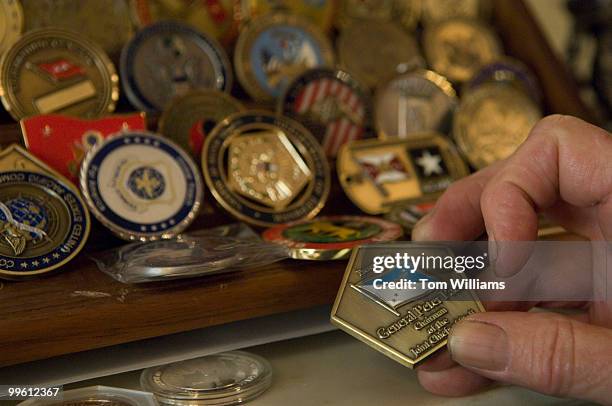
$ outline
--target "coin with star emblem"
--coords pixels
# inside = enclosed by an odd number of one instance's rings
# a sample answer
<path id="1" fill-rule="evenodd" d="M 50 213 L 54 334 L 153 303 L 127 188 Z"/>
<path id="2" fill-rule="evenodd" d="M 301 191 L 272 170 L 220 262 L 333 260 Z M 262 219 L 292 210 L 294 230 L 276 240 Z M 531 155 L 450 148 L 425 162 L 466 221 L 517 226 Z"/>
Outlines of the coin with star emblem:
<path id="1" fill-rule="evenodd" d="M 406 72 L 416 68 L 424 68 L 424 62 L 415 39 L 396 24 L 392 22 L 365 21 L 352 24 L 342 30 L 337 42 L 338 54 L 340 66 L 345 69 L 370 88 L 374 88 L 382 82 L 400 73 Z"/>
<path id="2" fill-rule="evenodd" d="M 133 27 L 129 11 L 129 6 L 127 0 L 99 0 L 87 2 L 86 7 L 74 0 L 20 0 L 24 9 L 25 23 L 25 32 L 43 28 L 58 28 L 77 31 L 88 39 L 102 47 L 108 54 L 114 57 L 119 55 L 122 47 L 130 38 L 133 33 Z"/>
<path id="3" fill-rule="evenodd" d="M 17 120 L 33 115 L 55 113 L 90 118 L 95 118 L 112 112 L 119 96 L 118 79 L 114 66 L 103 50 L 96 44 L 85 39 L 78 33 L 49 28 L 33 31 L 24 35 L 5 53 L 0 62 L 0 93 L 5 109 Z"/>
<path id="4" fill-rule="evenodd" d="M 122 85 L 131 104 L 139 110 L 148 111 L 162 111 L 173 98 L 197 89 L 210 89 L 229 92 L 232 84 L 231 66 L 228 57 L 217 41 L 187 25 L 172 21 L 163 21 L 151 25 L 140 31 L 136 35 L 124 48 L 121 55 L 120 69 Z"/>
<path id="5" fill-rule="evenodd" d="M 467 81 L 483 66 L 493 62 L 499 58 L 502 52 L 500 42 L 495 33 L 487 26 L 473 19 L 461 18 L 451 18 L 425 28 L 423 45 L 426 58 L 431 69 L 444 76 L 454 83 L 463 83 Z"/>
<path id="6" fill-rule="evenodd" d="M 20 2 L 17 0 L 5 0 L 0 3 L 0 56 L 15 42 L 16 42 L 22 33 L 23 25 L 23 11 Z"/>
<path id="7" fill-rule="evenodd" d="M 281 13 L 275 13 L 259 17 L 251 21 L 240 34 L 235 48 L 234 61 L 237 76 L 242 86 L 253 99 L 262 102 L 272 102 L 277 99 L 290 81 L 308 69 L 325 66 L 332 66 L 334 61 L 333 49 L 327 37 L 315 26 L 308 21 L 298 16 Z"/>
<path id="8" fill-rule="evenodd" d="M 306 260 L 339 260 L 347 258 L 354 247 L 371 243 L 398 240 L 404 233 L 398 224 L 375 217 L 361 216 L 348 216 L 336 216 L 320 217 L 310 220 L 304 220 L 276 226 L 265 230 L 261 237 L 265 240 L 287 246 L 292 258 Z"/>
<path id="9" fill-rule="evenodd" d="M 406 139 L 370 140 L 355 141 L 347 144 L 340 150 L 337 161 L 337 172 L 342 187 L 349 198 L 363 211 L 370 214 L 379 214 L 388 212 L 397 204 L 415 204 L 432 201 L 439 197 L 453 181 L 467 175 L 468 169 L 453 144 L 440 134 L 430 133 L 422 133 Z"/>
<path id="10" fill-rule="evenodd" d="M 12 146 L 0 152 L 0 278 L 17 280 L 40 275 L 56 270 L 74 258 L 84 248 L 90 229 L 90 218 L 86 207 L 77 190 L 70 185 L 68 181 L 17 146 Z"/>
<path id="11" fill-rule="evenodd" d="M 217 125 L 206 139 L 202 154 L 202 165 L 207 185 L 220 205 L 236 218 L 257 226 L 268 226 L 313 217 L 323 208 L 329 193 L 330 173 L 326 158 L 320 146 L 307 129 L 292 119 L 262 111 L 248 111 L 230 116 Z"/>
<path id="12" fill-rule="evenodd" d="M 327 156 L 335 157 L 340 147 L 346 143 L 364 137 L 369 119 L 369 102 L 368 91 L 346 71 L 326 68 L 320 68 L 307 71 L 293 80 L 287 87 L 278 104 L 278 112 L 288 116 L 298 121 L 308 128 L 317 138 L 321 144 Z"/>
<path id="13" fill-rule="evenodd" d="M 497 161 L 507 158 L 520 146 L 527 137 L 532 128 L 541 117 L 541 111 L 532 99 L 525 93 L 513 87 L 504 84 L 490 83 L 479 87 L 463 97 L 455 113 L 453 123 L 453 136 L 459 148 L 470 164 L 477 169 L 483 168 Z"/>
<path id="14" fill-rule="evenodd" d="M 196 158 L 199 158 L 206 136 L 215 126 L 218 122 L 232 114 L 244 110 L 241 103 L 228 94 L 214 90 L 194 90 L 172 100 L 160 117 L 158 127 L 160 133 L 174 141 Z"/>
<path id="15" fill-rule="evenodd" d="M 427 131 L 434 131 L 442 133 L 447 133 L 450 127 L 453 112 L 457 103 L 457 97 L 452 85 L 443 77 L 432 71 L 424 70 L 416 70 L 395 77 L 378 88 L 375 99 L 375 122 L 380 138 L 405 138 Z"/>
<path id="16" fill-rule="evenodd" d="M 131 240 L 149 241 L 173 237 L 185 229 L 196 217 L 201 205 L 203 192 L 202 181 L 198 170 L 188 154 L 175 144 L 164 137 L 148 132 L 128 130 L 111 137 L 89 150 L 82 163 L 80 175 L 80 186 L 86 202 L 94 216 L 120 238 Z"/>

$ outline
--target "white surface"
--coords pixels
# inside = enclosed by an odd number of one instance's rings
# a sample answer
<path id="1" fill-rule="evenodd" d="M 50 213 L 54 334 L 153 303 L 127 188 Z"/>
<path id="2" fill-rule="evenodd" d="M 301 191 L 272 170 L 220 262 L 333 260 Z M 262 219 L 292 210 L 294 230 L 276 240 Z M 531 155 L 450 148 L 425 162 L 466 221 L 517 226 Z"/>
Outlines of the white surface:
<path id="1" fill-rule="evenodd" d="M 265 357 L 271 363 L 273 370 L 273 383 L 270 389 L 260 397 L 247 404 L 255 406 L 321 406 L 325 405 L 376 406 L 437 405 L 492 405 L 498 406 L 513 405 L 545 405 L 574 403 L 553 398 L 515 387 L 500 387 L 465 398 L 444 398 L 429 394 L 419 386 L 414 371 L 404 367 L 340 331 L 335 331 L 317 335 L 259 346 L 247 350 Z M 79 386 L 104 385 L 138 389 L 140 371 L 80 383 Z"/>
<path id="2" fill-rule="evenodd" d="M 97 350 L 87 351 L 9 367 L 0 368 L 0 383 L 4 385 L 17 384 L 40 385 L 59 385 L 91 379 L 202 356 L 214 353 L 252 346 L 325 332 L 336 329 L 329 322 L 330 308 L 325 306 L 307 310 L 281 314 L 213 327 L 110 347 Z"/>

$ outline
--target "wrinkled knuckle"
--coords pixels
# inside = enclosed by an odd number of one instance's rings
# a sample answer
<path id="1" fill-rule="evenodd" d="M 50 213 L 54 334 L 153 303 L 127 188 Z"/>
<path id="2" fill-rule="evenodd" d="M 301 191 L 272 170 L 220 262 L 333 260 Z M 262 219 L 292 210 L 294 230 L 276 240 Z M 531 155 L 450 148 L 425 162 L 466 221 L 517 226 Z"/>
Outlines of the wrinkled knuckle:
<path id="1" fill-rule="evenodd" d="M 535 124 L 530 133 L 530 137 L 542 137 L 550 139 L 556 138 L 561 139 L 573 136 L 573 132 L 569 130 L 577 125 L 576 124 L 581 120 L 571 116 L 559 114 L 553 114 L 543 118 Z"/>
<path id="2" fill-rule="evenodd" d="M 538 347 L 540 350 L 540 356 L 538 372 L 540 382 L 538 386 L 545 393 L 558 396 L 566 396 L 570 391 L 574 384 L 575 352 L 575 336 L 574 325 L 572 321 L 562 316 L 548 318 L 546 322 L 542 323 L 541 330 L 546 336 Z"/>

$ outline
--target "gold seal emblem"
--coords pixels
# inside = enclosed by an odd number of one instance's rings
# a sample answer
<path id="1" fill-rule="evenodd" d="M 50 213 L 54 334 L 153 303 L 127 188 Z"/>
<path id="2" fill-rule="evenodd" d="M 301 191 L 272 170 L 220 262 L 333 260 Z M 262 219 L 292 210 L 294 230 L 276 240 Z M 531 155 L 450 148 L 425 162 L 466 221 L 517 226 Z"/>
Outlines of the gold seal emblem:
<path id="1" fill-rule="evenodd" d="M 495 33 L 485 25 L 475 20 L 463 18 L 454 18 L 441 21 L 426 28 L 424 36 L 424 51 L 429 64 L 433 70 L 446 77 L 452 82 L 466 82 L 483 66 L 496 60 L 501 54 L 501 46 Z"/>
<path id="2" fill-rule="evenodd" d="M 206 182 L 216 200 L 231 214 L 240 219 L 255 225 L 268 226 L 313 217 L 321 210 L 328 196 L 330 185 L 330 174 L 326 159 L 320 146 L 309 131 L 291 119 L 261 111 L 248 111 L 235 114 L 222 121 L 207 138 L 202 153 L 202 164 Z"/>
<path id="3" fill-rule="evenodd" d="M 485 84 L 464 96 L 455 114 L 453 126 L 453 135 L 459 147 L 471 165 L 479 169 L 506 158 L 514 152 L 527 137 L 531 129 L 541 117 L 541 112 L 535 103 L 528 95 L 508 84 L 491 83 Z"/>

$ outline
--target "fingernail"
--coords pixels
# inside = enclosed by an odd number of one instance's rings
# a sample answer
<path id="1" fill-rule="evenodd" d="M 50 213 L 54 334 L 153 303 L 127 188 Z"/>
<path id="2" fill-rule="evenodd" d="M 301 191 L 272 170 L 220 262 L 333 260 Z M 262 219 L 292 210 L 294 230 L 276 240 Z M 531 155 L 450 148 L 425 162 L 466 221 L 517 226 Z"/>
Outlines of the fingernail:
<path id="1" fill-rule="evenodd" d="M 430 211 L 419 220 L 413 228 L 411 235 L 411 239 L 414 241 L 427 241 L 431 239 L 429 237 L 430 233 L 429 226 L 428 224 L 432 216 L 433 211 Z"/>
<path id="2" fill-rule="evenodd" d="M 496 260 L 498 257 L 498 251 L 499 247 L 493 235 L 491 234 L 488 239 L 488 246 L 489 260 L 491 264 L 494 264 Z"/>
<path id="3" fill-rule="evenodd" d="M 506 368 L 508 361 L 508 341 L 506 333 L 498 326 L 477 321 L 465 320 L 458 323 L 451 331 L 448 344 L 452 359 L 463 366 L 468 367 L 491 371 L 501 371 Z"/>

